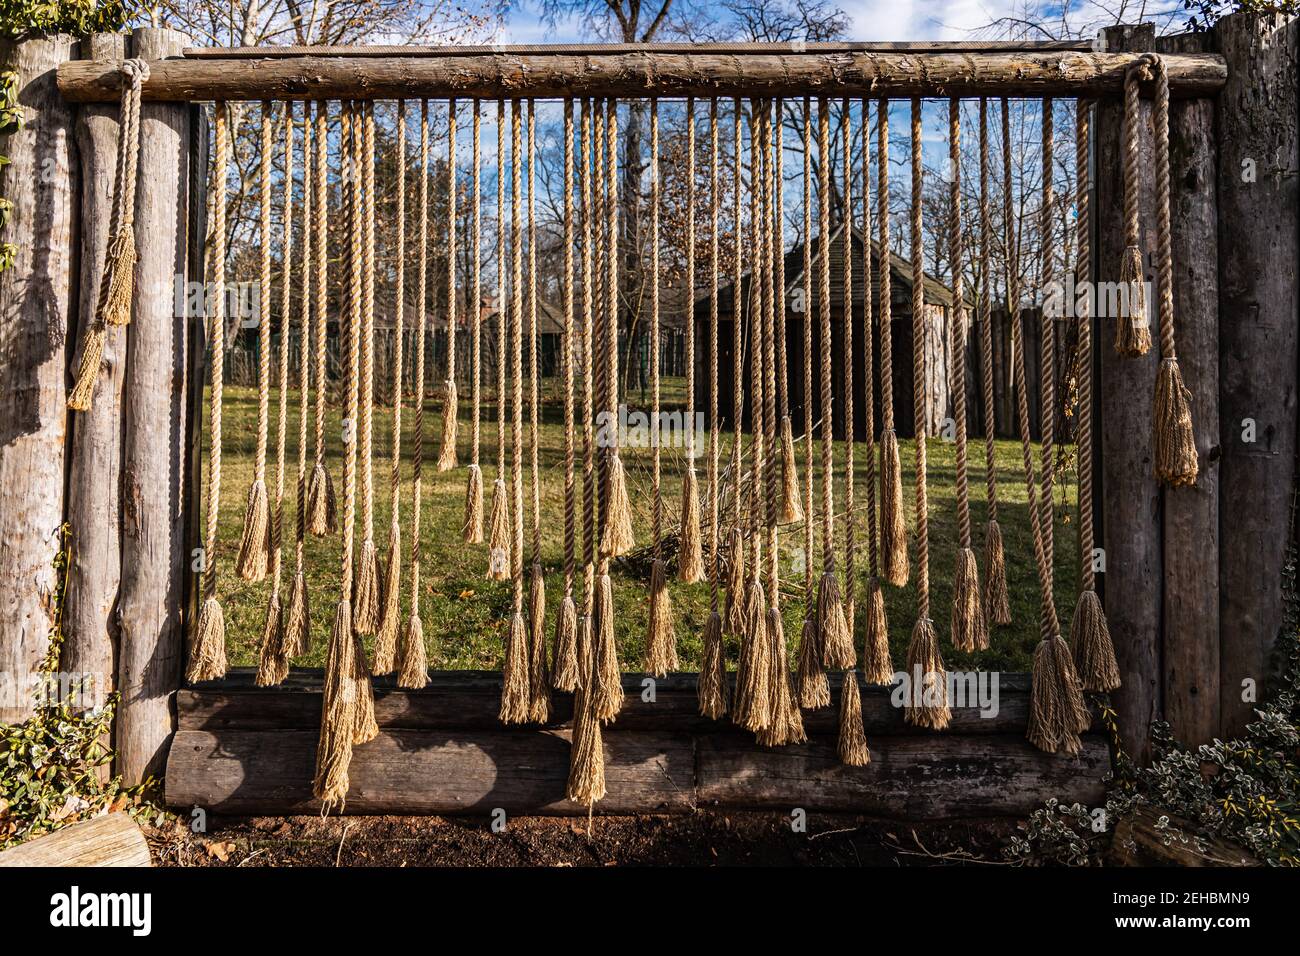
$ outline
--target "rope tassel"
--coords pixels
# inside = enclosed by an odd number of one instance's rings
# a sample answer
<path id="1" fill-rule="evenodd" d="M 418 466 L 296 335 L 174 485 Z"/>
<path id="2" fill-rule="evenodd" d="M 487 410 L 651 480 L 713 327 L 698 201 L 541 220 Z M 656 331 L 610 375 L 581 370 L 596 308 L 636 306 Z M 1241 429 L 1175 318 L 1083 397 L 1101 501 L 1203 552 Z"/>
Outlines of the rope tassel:
<path id="1" fill-rule="evenodd" d="M 1119 281 L 1126 292 L 1127 308 L 1121 310 L 1116 326 L 1115 350 L 1118 354 L 1133 357 L 1145 355 L 1151 348 L 1151 336 L 1142 252 L 1140 245 L 1139 200 L 1140 183 L 1139 178 L 1140 147 L 1139 142 L 1140 112 L 1139 84 L 1152 78 L 1152 54 L 1143 56 L 1126 70 L 1124 82 L 1124 107 L 1123 208 L 1126 246 L 1121 260 Z"/>
<path id="2" fill-rule="evenodd" d="M 791 688 L 782 615 L 778 607 L 770 607 L 767 614 L 766 633 L 768 641 L 769 684 L 768 715 L 765 727 L 757 734 L 759 745 L 773 747 L 806 742 L 806 736 L 800 711 Z"/>
<path id="3" fill-rule="evenodd" d="M 577 691 L 573 707 L 575 716 L 570 761 L 570 769 L 566 787 L 566 796 L 570 801 L 590 807 L 605 796 L 606 790 L 602 730 L 593 692 L 589 689 Z"/>
<path id="4" fill-rule="evenodd" d="M 468 544 L 478 544 L 483 542 L 483 481 L 481 467 L 473 463 L 469 468 L 467 474 L 465 511 L 462 527 L 462 540 Z"/>
<path id="5" fill-rule="evenodd" d="M 140 99 L 142 82 L 149 77 L 149 65 L 142 59 L 127 59 L 120 65 L 123 77 L 120 111 L 115 194 L 112 213 L 113 233 L 108 245 L 99 287 L 95 316 L 83 337 L 80 360 L 75 382 L 67 400 L 67 408 L 77 411 L 87 411 L 92 404 L 95 385 L 100 371 L 108 326 L 125 326 L 130 322 L 137 251 L 133 226 L 138 168 Z"/>
<path id="6" fill-rule="evenodd" d="M 985 539 L 985 561 L 986 575 L 982 605 L 988 625 L 1006 625 L 1011 623 L 1005 557 L 1003 539 L 999 523 L 995 518 L 987 521 Z"/>
<path id="7" fill-rule="evenodd" d="M 249 582 L 258 582 L 266 577 L 269 564 L 270 538 L 269 505 L 265 480 L 257 479 L 250 486 L 236 565 L 236 570 L 240 577 Z"/>
<path id="8" fill-rule="evenodd" d="M 668 589 L 663 560 L 655 560 L 652 565 L 650 581 L 650 604 L 645 667 L 645 671 L 655 677 L 665 677 L 667 673 L 678 668 L 672 599 Z"/>
<path id="9" fill-rule="evenodd" d="M 828 668 L 839 669 L 852 667 L 855 663 L 855 650 L 845 615 L 838 576 L 832 567 L 828 567 L 821 577 L 817 604 L 818 628 L 823 650 L 823 665 Z"/>
<path id="10" fill-rule="evenodd" d="M 531 702 L 530 679 L 530 666 L 527 630 L 522 612 L 515 612 L 510 619 L 507 640 L 505 662 L 503 669 L 503 686 L 498 719 L 507 724 L 525 723 L 529 720 Z"/>
<path id="11" fill-rule="evenodd" d="M 456 448 L 458 425 L 457 407 L 458 403 L 457 388 L 455 380 L 448 380 L 444 383 L 445 393 L 442 411 L 441 448 L 437 466 L 439 473 L 455 469 L 458 463 Z"/>
<path id="12" fill-rule="evenodd" d="M 723 617 L 715 610 L 709 614 L 704 628 L 702 662 L 698 684 L 699 712 L 701 716 L 716 720 L 726 715 L 728 707 L 728 688 L 726 674 L 726 662 L 723 645 Z"/>
<path id="13" fill-rule="evenodd" d="M 804 517 L 800 502 L 799 479 L 795 455 L 791 418 L 787 415 L 782 418 L 781 425 L 782 494 L 781 519 L 783 523 L 801 522 Z"/>
<path id="14" fill-rule="evenodd" d="M 336 496 L 332 478 L 321 460 L 317 460 L 314 465 L 309 483 L 308 500 L 308 525 L 310 533 L 317 537 L 332 535 L 338 531 L 337 506 Z"/>
<path id="15" fill-rule="evenodd" d="M 823 657 L 815 609 L 809 605 L 802 627 L 797 675 L 798 705 L 806 709 L 819 709 L 829 706 L 831 702 L 829 679 L 823 664 Z"/>
<path id="16" fill-rule="evenodd" d="M 554 653 L 552 687 L 557 690 L 571 692 L 578 689 L 580 674 L 578 655 L 578 626 L 576 604 L 571 594 L 566 594 L 561 603 L 556 622 L 555 648 Z"/>
<path id="17" fill-rule="evenodd" d="M 880 581 L 874 577 L 869 580 L 867 593 L 866 632 L 863 654 L 863 677 L 869 684 L 887 684 L 892 681 L 894 672 L 890 651 L 888 627 L 883 592 Z"/>
<path id="18" fill-rule="evenodd" d="M 768 617 L 765 596 L 761 584 L 752 578 L 746 592 L 746 622 L 741 641 L 741 649 L 736 678 L 736 694 L 733 719 L 738 725 L 755 732 L 767 727 L 770 711 L 770 668 L 768 658 L 770 647 L 767 632 Z"/>
<path id="19" fill-rule="evenodd" d="M 630 551 L 635 545 L 631 524 L 631 512 L 624 466 L 616 449 L 609 457 L 605 499 L 607 508 L 601 540 L 601 554 L 607 557 L 618 557 Z"/>
<path id="20" fill-rule="evenodd" d="M 593 648 L 595 668 L 594 693 L 594 704 L 598 718 L 603 721 L 613 720 L 621 709 L 624 697 L 614 631 L 614 612 L 611 580 L 606 572 L 598 576 L 595 591 L 595 612 L 593 618 Z"/>
<path id="21" fill-rule="evenodd" d="M 705 580 L 705 574 L 702 550 L 702 539 L 698 485 L 693 464 L 688 463 L 684 475 L 682 490 L 682 508 L 681 529 L 678 560 L 679 564 L 678 573 L 679 580 L 686 583 L 696 583 Z"/>
<path id="22" fill-rule="evenodd" d="M 870 763 L 870 753 L 864 730 L 860 691 L 856 671 L 848 670 L 844 674 L 841 692 L 837 748 L 840 762 L 847 766 L 864 766 Z"/>
<path id="23" fill-rule="evenodd" d="M 382 585 L 379 590 L 382 599 L 373 652 L 374 663 L 373 672 L 377 675 L 391 674 L 398 668 L 398 644 L 402 629 L 400 614 L 401 560 L 400 551 L 400 525 L 395 519 L 391 525 L 388 551 L 385 557 Z"/>
<path id="24" fill-rule="evenodd" d="M 534 562 L 531 571 L 528 611 L 530 668 L 530 702 L 529 716 L 532 723 L 544 723 L 550 718 L 550 677 L 548 673 L 548 660 L 545 627 L 546 601 L 544 577 L 541 565 Z"/>

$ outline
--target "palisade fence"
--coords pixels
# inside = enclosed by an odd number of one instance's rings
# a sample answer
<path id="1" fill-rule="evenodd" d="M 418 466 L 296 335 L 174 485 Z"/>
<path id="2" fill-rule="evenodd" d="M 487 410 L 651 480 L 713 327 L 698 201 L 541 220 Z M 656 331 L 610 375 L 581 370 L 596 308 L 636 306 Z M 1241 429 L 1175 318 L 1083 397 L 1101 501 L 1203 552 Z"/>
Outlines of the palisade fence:
<path id="1" fill-rule="evenodd" d="M 1284 620 L 1282 587 L 1292 528 L 1297 422 L 1298 243 L 1297 23 L 1293 18 L 1235 13 L 1208 32 L 1157 38 L 1149 25 L 1110 27 L 1092 44 L 809 44 L 804 47 L 598 47 L 433 50 L 420 48 L 196 50 L 177 32 L 152 27 L 77 43 L 63 36 L 2 42 L 0 62 L 18 72 L 25 126 L 7 138 L 2 194 L 15 204 L 7 235 L 19 254 L 0 280 L 0 668 L 8 687 L 27 687 L 45 655 L 53 622 L 63 623 L 63 671 L 96 674 L 122 698 L 115 729 L 117 768 L 130 783 L 165 771 L 168 802 L 235 812 L 291 812 L 335 804 L 340 792 L 312 786 L 328 679 L 297 669 L 276 687 L 255 687 L 251 671 L 188 686 L 182 676 L 200 602 L 193 549 L 200 543 L 201 405 L 211 368 L 200 324 L 176 319 L 170 294 L 177 276 L 204 277 L 209 138 L 200 104 L 208 101 L 538 97 L 793 98 L 1079 98 L 1090 102 L 1091 279 L 1112 279 L 1129 243 L 1124 218 L 1124 77 L 1143 52 L 1160 53 L 1169 88 L 1171 291 L 1178 322 L 1178 355 L 1193 416 L 1197 479 L 1188 487 L 1164 487 L 1152 472 L 1152 394 L 1161 355 L 1117 356 L 1109 323 L 1090 326 L 1093 436 L 1091 522 L 1105 566 L 1097 578 L 1122 682 L 1111 694 L 1125 750 L 1147 760 L 1152 721 L 1167 719 L 1180 739 L 1195 743 L 1240 730 L 1269 677 L 1271 648 Z M 655 702 L 642 699 L 640 675 L 626 674 L 603 690 L 627 694 L 616 720 L 604 726 L 603 810 L 684 811 L 702 805 L 850 810 L 900 816 L 1025 813 L 1047 797 L 1096 800 L 1110 752 L 1096 721 L 1063 753 L 1044 753 L 1024 741 L 1033 716 L 1029 675 L 1001 675 L 1001 710 L 992 720 L 966 709 L 924 725 L 891 704 L 888 685 L 863 687 L 860 720 L 876 758 L 865 766 L 843 766 L 834 710 L 810 709 L 801 722 L 807 742 L 770 747 L 699 711 L 697 675 L 661 677 Z M 583 718 L 583 694 L 554 693 L 546 718 L 520 729 L 499 724 L 502 674 L 432 673 L 428 688 L 403 690 L 386 677 L 354 684 L 373 697 L 373 733 L 351 753 L 349 812 L 586 811 L 565 798 L 574 718 Z M 109 243 L 124 57 L 144 59 L 131 324 L 107 329 L 92 407 L 71 417 L 65 412 L 78 339 L 96 323 L 96 294 Z M 1149 272 L 1157 267 L 1155 161 L 1140 162 L 1140 242 Z M 227 383 L 256 382 L 257 348 L 242 335 L 222 361 Z M 689 350 L 676 330 L 662 332 L 659 375 L 686 375 Z M 964 362 L 973 434 L 983 419 L 974 360 Z M 63 523 L 72 528 L 65 602 L 55 588 Z M 830 699 L 841 700 L 860 679 L 838 665 L 827 683 Z M 435 371 L 446 366 L 446 333 L 430 332 L 424 350 Z M 392 377 L 392 332 L 374 350 L 376 380 Z M 22 720 L 32 705 L 12 692 L 0 704 L 0 721 Z M 327 342 L 327 382 L 345 379 L 337 341 Z M 1006 389 L 994 395 L 998 430 L 1016 413 Z M 1151 143 L 1151 85 L 1142 84 L 1143 144 Z M 290 369 L 299 370 L 297 333 L 288 333 Z M 620 343 L 614 364 L 640 369 Z"/>

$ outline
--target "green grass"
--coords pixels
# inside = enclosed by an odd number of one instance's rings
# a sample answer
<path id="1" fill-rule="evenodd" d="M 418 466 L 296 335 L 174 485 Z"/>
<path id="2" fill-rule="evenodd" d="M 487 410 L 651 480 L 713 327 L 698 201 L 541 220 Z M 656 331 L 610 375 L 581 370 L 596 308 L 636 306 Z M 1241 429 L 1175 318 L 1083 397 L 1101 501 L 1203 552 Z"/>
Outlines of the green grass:
<path id="1" fill-rule="evenodd" d="M 446 474 L 435 471 L 440 408 L 431 398 L 426 407 L 423 491 L 421 611 L 431 667 L 446 669 L 498 669 L 502 664 L 504 631 L 512 603 L 511 583 L 486 580 L 486 546 L 463 545 L 460 536 L 469 448 L 468 397 L 462 396 L 459 451 L 462 467 Z M 934 439 L 928 443 L 932 612 L 950 668 L 1026 671 L 1038 636 L 1038 590 L 1018 442 L 997 442 L 999 513 L 1006 549 L 1012 625 L 995 629 L 989 650 L 972 654 L 956 652 L 947 643 L 956 542 L 955 444 Z M 257 398 L 252 388 L 225 389 L 222 480 L 218 554 L 218 587 L 226 618 L 229 662 L 235 666 L 255 666 L 271 582 L 244 583 L 233 568 L 248 490 L 254 474 Z M 563 595 L 563 432 L 560 405 L 547 402 L 540 431 L 542 561 L 546 572 L 548 607 L 552 617 Z M 312 650 L 294 664 L 322 667 L 329 627 L 339 595 L 340 541 L 337 536 L 305 540 L 305 563 L 311 612 Z M 648 603 L 646 578 L 626 568 L 613 569 L 619 654 L 625 671 L 640 668 Z M 1077 550 L 1074 531 L 1074 486 L 1057 482 L 1055 595 L 1063 627 L 1067 629 L 1076 591 Z M 698 670 L 702 650 L 700 638 L 709 607 L 709 586 L 672 584 L 682 670 Z M 386 553 L 390 521 L 391 409 L 376 408 L 374 427 L 374 537 L 381 556 Z M 802 524 L 782 528 L 780 561 L 787 638 L 794 655 L 803 619 L 803 575 L 795 562 L 804 540 Z M 911 540 L 913 584 L 884 588 L 895 666 L 901 666 L 915 615 L 915 538 Z M 638 544 L 650 543 L 651 497 L 649 449 L 624 449 Z M 403 621 L 409 611 L 409 542 L 412 496 L 413 415 L 408 400 L 402 415 L 403 479 L 399 504 L 403 534 Z M 297 394 L 292 393 L 290 406 L 285 508 L 284 596 L 293 571 L 297 453 Z M 983 572 L 984 460 L 982 443 L 971 448 L 970 486 L 974 544 Z M 861 596 L 867 569 L 865 533 L 866 450 L 860 443 L 855 452 L 859 550 L 856 587 Z M 679 505 L 683 459 L 677 450 L 664 449 L 665 527 L 674 528 Z M 488 505 L 496 472 L 495 406 L 484 403 L 481 453 Z M 341 496 L 341 413 L 332 407 L 327 418 L 328 463 Z M 902 452 L 909 531 L 914 531 L 911 511 L 914 453 L 911 442 L 904 442 Z M 276 408 L 272 404 L 268 483 L 274 501 Z M 665 382 L 664 408 L 684 402 L 682 380 Z M 843 505 L 843 447 L 836 446 L 836 503 Z M 726 435 L 721 449 L 724 465 L 731 448 Z M 843 543 L 838 542 L 836 559 L 843 570 Z M 697 470 L 704 494 L 704 459 Z"/>

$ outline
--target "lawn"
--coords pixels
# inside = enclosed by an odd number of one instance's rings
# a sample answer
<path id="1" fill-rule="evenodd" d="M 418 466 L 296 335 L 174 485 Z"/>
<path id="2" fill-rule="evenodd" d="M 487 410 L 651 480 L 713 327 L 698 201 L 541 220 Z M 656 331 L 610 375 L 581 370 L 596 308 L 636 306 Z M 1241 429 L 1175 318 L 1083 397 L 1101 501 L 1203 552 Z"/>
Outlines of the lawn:
<path id="1" fill-rule="evenodd" d="M 430 667 L 441 669 L 498 669 L 502 664 L 504 632 L 511 606 L 511 583 L 486 580 L 486 546 L 462 544 L 460 535 L 469 447 L 468 396 L 462 395 L 459 451 L 462 467 L 446 474 L 435 471 L 440 407 L 433 398 L 426 405 L 423 492 L 421 609 Z M 960 654 L 947 645 L 956 536 L 955 444 L 935 439 L 929 442 L 932 614 L 944 642 L 945 660 L 952 667 L 1027 671 L 1038 636 L 1038 594 L 1019 445 L 1006 440 L 997 443 L 999 515 L 1005 542 L 1013 624 L 995 629 L 988 651 Z M 255 666 L 271 582 L 244 583 L 233 571 L 247 494 L 255 468 L 257 397 L 253 388 L 225 389 L 221 502 L 218 553 L 218 587 L 226 618 L 229 662 L 234 666 Z M 561 405 L 555 399 L 544 404 L 540 440 L 543 558 L 549 611 L 553 614 L 563 595 L 563 434 Z M 340 539 L 336 536 L 306 540 L 305 552 L 313 648 L 294 664 L 321 667 L 339 587 Z M 647 580 L 638 567 L 615 566 L 614 581 L 619 654 L 625 671 L 641 668 L 647 610 Z M 1056 488 L 1056 600 L 1063 628 L 1067 629 L 1076 589 L 1075 485 Z M 702 630 L 709 606 L 709 586 L 672 583 L 681 669 L 699 669 Z M 781 528 L 781 567 L 787 640 L 794 655 L 804 613 L 799 555 L 804 540 L 801 523 Z M 378 407 L 374 416 L 375 536 L 380 555 L 386 552 L 389 526 L 391 409 Z M 638 544 L 650 543 L 650 449 L 624 449 Z M 915 614 L 915 586 L 884 587 L 895 667 L 902 666 Z M 293 570 L 297 447 L 297 392 L 291 394 L 286 475 L 284 593 Z M 402 415 L 403 481 L 400 504 L 403 533 L 403 578 L 408 584 L 413 417 L 409 396 Z M 972 450 L 970 479 L 975 546 L 983 574 L 984 460 L 982 443 Z M 865 538 L 866 446 L 859 445 L 855 454 L 859 549 L 857 587 L 861 596 L 867 565 Z M 682 461 L 679 451 L 664 449 L 665 527 L 674 529 L 679 505 Z M 495 407 L 484 402 L 481 454 L 488 502 L 495 473 Z M 328 463 L 341 495 L 340 409 L 330 408 L 327 424 Z M 910 530 L 914 453 L 910 442 L 903 442 L 902 457 Z M 681 379 L 665 382 L 664 407 L 680 406 L 685 396 Z M 273 397 L 268 485 L 274 496 L 275 410 Z M 836 446 L 836 502 L 842 507 L 843 447 Z M 723 435 L 722 458 L 730 454 L 730 436 Z M 704 458 L 697 471 L 704 494 Z M 403 621 L 411 595 L 403 591 Z M 803 463 L 803 449 L 797 443 L 796 458 Z M 842 570 L 842 541 L 836 548 Z"/>

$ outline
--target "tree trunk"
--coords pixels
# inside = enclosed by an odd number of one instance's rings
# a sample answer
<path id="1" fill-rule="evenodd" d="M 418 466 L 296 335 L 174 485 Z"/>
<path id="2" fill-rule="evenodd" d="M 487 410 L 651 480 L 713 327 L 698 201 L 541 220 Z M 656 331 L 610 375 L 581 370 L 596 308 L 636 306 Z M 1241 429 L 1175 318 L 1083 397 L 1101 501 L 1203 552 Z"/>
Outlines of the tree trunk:
<path id="1" fill-rule="evenodd" d="M 74 54 L 74 41 L 66 35 L 0 42 L 0 70 L 16 70 L 24 124 L 0 146 L 11 162 L 4 169 L 0 193 L 14 204 L 3 239 L 14 245 L 14 264 L 0 275 L 0 723 L 20 722 L 31 713 L 34 675 L 49 646 L 49 632 L 61 599 L 54 563 L 60 548 L 64 510 L 68 318 L 73 312 L 77 287 L 73 274 L 79 185 L 71 107 L 61 99 L 55 83 L 55 68 Z"/>

